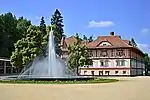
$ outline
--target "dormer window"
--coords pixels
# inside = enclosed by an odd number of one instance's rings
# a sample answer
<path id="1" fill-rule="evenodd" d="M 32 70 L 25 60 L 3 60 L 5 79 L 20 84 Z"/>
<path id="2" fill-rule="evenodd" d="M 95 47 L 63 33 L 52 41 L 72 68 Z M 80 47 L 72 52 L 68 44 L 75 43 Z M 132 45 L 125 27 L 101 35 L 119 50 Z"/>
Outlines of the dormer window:
<path id="1" fill-rule="evenodd" d="M 103 41 L 97 46 L 106 46 L 111 45 L 108 41 Z"/>
<path id="2" fill-rule="evenodd" d="M 106 44 L 103 44 L 103 46 L 106 46 Z"/>

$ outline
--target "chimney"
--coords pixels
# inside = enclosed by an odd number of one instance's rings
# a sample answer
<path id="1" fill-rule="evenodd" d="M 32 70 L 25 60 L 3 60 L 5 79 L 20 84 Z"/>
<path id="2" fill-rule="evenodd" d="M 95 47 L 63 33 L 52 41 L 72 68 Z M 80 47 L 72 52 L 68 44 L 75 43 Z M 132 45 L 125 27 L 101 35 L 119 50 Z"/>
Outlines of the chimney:
<path id="1" fill-rule="evenodd" d="M 110 35 L 113 36 L 114 36 L 114 32 L 110 32 Z"/>

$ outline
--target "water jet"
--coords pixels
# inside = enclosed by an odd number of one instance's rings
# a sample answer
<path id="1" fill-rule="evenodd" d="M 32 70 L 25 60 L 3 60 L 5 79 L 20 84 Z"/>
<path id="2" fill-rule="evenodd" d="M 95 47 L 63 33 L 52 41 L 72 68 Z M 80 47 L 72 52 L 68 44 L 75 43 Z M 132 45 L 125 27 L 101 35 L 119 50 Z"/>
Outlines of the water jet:
<path id="1" fill-rule="evenodd" d="M 56 54 L 55 49 L 54 37 L 52 27 L 51 30 L 49 34 L 48 45 L 48 49 L 46 53 L 46 56 L 42 55 L 37 56 L 33 61 L 23 68 L 22 72 L 18 75 L 16 79 L 19 80 L 83 80 L 92 79 L 89 77 L 77 76 L 76 72 L 68 68 L 65 61 Z"/>

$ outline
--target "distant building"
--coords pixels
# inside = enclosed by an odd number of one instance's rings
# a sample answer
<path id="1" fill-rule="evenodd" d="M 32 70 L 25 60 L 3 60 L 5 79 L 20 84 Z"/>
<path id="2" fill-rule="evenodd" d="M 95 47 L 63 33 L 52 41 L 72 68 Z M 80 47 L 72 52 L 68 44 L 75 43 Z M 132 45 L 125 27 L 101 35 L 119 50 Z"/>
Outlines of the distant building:
<path id="1" fill-rule="evenodd" d="M 1 76 L 3 74 L 11 73 L 12 69 L 11 67 L 10 60 L 5 58 L 0 58 L 0 72 Z"/>
<path id="2" fill-rule="evenodd" d="M 20 71 L 19 68 L 12 68 L 11 64 L 10 63 L 10 59 L 6 58 L 2 58 L 1 56 L 0 61 L 0 75 L 6 75 L 18 73 Z"/>
<path id="3" fill-rule="evenodd" d="M 110 32 L 110 35 L 108 36 L 98 36 L 96 40 L 92 41 L 93 42 L 83 41 L 83 43 L 87 46 L 89 53 L 89 54 L 93 62 L 93 65 L 89 66 L 84 66 L 80 68 L 80 75 L 89 75 L 96 76 L 94 75 L 100 76 L 107 75 L 124 76 L 139 75 L 143 75 L 144 69 L 145 71 L 145 66 L 143 58 L 144 58 L 144 54 L 137 46 L 134 40 L 131 41 L 122 39 L 121 36 L 115 35 L 114 32 Z M 61 48 L 63 52 L 62 53 L 62 58 L 67 59 L 68 55 L 68 50 L 67 48 L 68 46 L 73 44 L 76 40 L 74 36 L 71 37 L 62 39 L 61 44 L 62 48 Z"/>

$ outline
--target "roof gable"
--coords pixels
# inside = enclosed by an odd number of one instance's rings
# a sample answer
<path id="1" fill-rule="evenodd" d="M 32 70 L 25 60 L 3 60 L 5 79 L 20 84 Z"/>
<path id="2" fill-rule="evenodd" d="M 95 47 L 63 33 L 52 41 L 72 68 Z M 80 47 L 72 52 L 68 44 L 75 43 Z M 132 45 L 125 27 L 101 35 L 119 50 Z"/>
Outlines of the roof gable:
<path id="1" fill-rule="evenodd" d="M 106 41 L 112 45 L 109 45 L 110 48 L 110 46 L 113 47 L 127 47 L 131 46 L 129 45 L 125 42 L 122 40 L 120 36 L 99 36 L 96 40 L 88 44 L 87 46 L 90 48 L 92 47 L 93 48 L 99 47 L 103 47 L 105 46 L 100 46 L 100 43 L 104 42 L 105 41 Z"/>
<path id="2" fill-rule="evenodd" d="M 108 41 L 101 41 L 97 46 L 97 47 L 100 46 L 112 46 L 112 44 Z"/>

